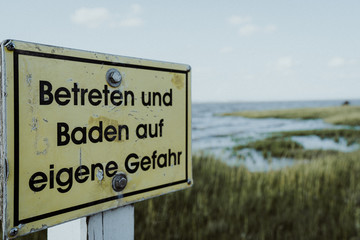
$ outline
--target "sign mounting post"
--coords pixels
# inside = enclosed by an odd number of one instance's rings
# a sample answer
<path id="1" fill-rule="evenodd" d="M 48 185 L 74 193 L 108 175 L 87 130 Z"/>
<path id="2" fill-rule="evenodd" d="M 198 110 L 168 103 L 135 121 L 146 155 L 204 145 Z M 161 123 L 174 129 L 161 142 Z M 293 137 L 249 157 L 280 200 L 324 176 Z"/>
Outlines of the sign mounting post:
<path id="1" fill-rule="evenodd" d="M 68 221 L 124 206 L 153 197 L 190 187 L 192 183 L 191 138 L 191 108 L 190 87 L 191 71 L 188 65 L 154 61 L 63 48 L 11 40 L 1 43 L 1 76 L 2 114 L 1 118 L 2 130 L 1 158 L 3 193 L 3 237 L 14 238 L 20 236 Z"/>

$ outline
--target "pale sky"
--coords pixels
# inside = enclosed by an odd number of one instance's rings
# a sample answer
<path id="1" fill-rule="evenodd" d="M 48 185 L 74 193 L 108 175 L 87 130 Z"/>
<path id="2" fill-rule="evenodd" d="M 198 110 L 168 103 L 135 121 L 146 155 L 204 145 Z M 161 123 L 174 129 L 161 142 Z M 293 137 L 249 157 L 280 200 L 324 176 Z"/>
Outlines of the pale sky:
<path id="1" fill-rule="evenodd" d="M 14 0 L 0 6 L 0 17 L 1 23 L 0 40 L 14 39 L 64 47 L 142 58 L 190 64 L 192 68 L 192 98 L 194 102 L 299 100 L 352 99 L 360 99 L 360 1 L 303 0 L 303 1 L 268 0 L 246 1 L 237 0 L 219 1 L 204 0 L 200 1 L 114 1 L 84 0 L 76 1 Z"/>

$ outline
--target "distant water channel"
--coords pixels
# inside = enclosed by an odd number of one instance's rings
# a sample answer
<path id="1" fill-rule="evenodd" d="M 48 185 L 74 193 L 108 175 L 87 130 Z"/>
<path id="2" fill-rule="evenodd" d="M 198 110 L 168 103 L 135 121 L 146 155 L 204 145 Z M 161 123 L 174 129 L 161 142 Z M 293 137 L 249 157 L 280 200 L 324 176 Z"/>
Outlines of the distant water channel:
<path id="1" fill-rule="evenodd" d="M 242 149 L 242 155 L 246 156 L 245 159 L 240 159 L 232 154 L 232 147 L 260 139 L 264 139 L 273 132 L 301 130 L 307 130 L 337 128 L 346 128 L 346 126 L 337 126 L 326 123 L 322 120 L 318 119 L 311 120 L 289 119 L 252 119 L 240 117 L 224 116 L 217 116 L 222 113 L 255 110 L 253 111 L 266 110 L 289 109 L 309 107 L 317 107 L 340 106 L 343 101 L 339 100 L 331 101 L 306 101 L 272 102 L 252 102 L 230 103 L 211 103 L 193 104 L 192 109 L 192 147 L 193 153 L 202 152 L 216 156 L 231 165 L 244 165 L 251 171 L 266 171 L 272 169 L 278 169 L 287 166 L 293 165 L 295 161 L 292 159 L 279 159 L 273 158 L 271 162 L 263 158 L 261 154 L 252 149 Z M 310 136 L 308 137 L 293 137 L 293 140 L 298 142 L 308 149 L 314 148 L 333 149 L 346 152 L 358 149 L 358 145 L 348 146 L 344 138 L 338 142 L 328 139 L 321 139 L 316 136 Z M 360 100 L 351 100 L 350 105 L 360 105 Z"/>

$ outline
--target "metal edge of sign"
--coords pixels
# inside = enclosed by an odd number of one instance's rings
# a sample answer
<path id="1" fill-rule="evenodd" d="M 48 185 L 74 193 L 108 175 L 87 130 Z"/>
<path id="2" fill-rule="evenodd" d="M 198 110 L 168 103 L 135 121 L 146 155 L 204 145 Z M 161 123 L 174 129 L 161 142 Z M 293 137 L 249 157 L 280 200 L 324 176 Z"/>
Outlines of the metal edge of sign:
<path id="1" fill-rule="evenodd" d="M 38 43 L 10 39 L 3 42 L 12 43 L 13 50 L 17 50 L 22 52 L 26 54 L 27 51 L 35 52 L 39 52 L 44 56 L 58 55 L 63 56 L 69 59 L 73 57 L 74 60 L 84 58 L 94 59 L 94 55 L 96 58 L 96 60 L 107 62 L 114 64 L 114 63 L 119 64 L 119 66 L 125 65 L 129 67 L 148 67 L 153 69 L 160 68 L 155 65 L 167 65 L 159 69 L 164 69 L 173 70 L 173 72 L 190 72 L 191 70 L 190 65 L 181 63 L 176 63 L 168 61 L 153 60 L 151 59 L 132 57 L 100 52 L 84 50 L 74 48 L 62 47 L 57 46 Z M 78 57 L 77 54 L 82 55 L 89 55 L 86 57 Z M 55 48 L 57 52 L 62 52 L 61 54 L 52 52 Z M 113 61 L 108 59 L 108 57 L 112 57 Z M 127 60 L 123 62 L 122 58 Z M 18 44 L 22 45 L 19 48 Z M 48 48 L 46 49 L 40 49 L 43 48 Z M 33 50 L 29 49 L 33 48 Z"/>
<path id="2" fill-rule="evenodd" d="M 6 184 L 7 172 L 6 153 L 7 149 L 6 126 L 6 99 L 5 95 L 6 91 L 6 73 L 5 48 L 5 44 L 9 42 L 9 40 L 6 40 L 0 43 L 0 60 L 1 66 L 0 75 L 1 103 L 0 107 L 1 111 L 0 120 L 1 133 L 0 155 L 1 159 L 0 165 L 1 173 L 0 171 L 1 191 L 0 190 L 1 197 L 1 201 L 2 227 L 1 225 L 2 231 L 2 239 L 5 239 L 7 230 L 6 229 L 6 216 L 7 218 L 6 210 L 7 206 L 6 205 L 7 191 Z"/>
<path id="3" fill-rule="evenodd" d="M 124 64 L 128 66 L 130 65 L 134 67 L 144 66 L 149 66 L 149 68 L 157 68 L 163 71 L 174 70 L 175 65 L 178 66 L 179 71 L 186 74 L 187 82 L 189 84 L 186 99 L 189 109 L 185 120 L 188 121 L 189 127 L 187 130 L 187 134 L 190 138 L 187 138 L 186 141 L 190 141 L 187 145 L 188 151 L 188 160 L 191 165 L 186 167 L 189 175 L 187 179 L 191 182 L 187 182 L 190 188 L 193 184 L 191 153 L 191 83 L 191 69 L 189 65 L 176 63 L 165 62 L 150 60 L 114 55 L 103 53 L 97 53 L 89 51 L 80 50 L 33 43 L 13 40 L 6 40 L 1 43 L 1 91 L 2 97 L 1 106 L 2 112 L 0 118 L 0 123 L 2 128 L 1 133 L 3 136 L 1 146 L 1 165 L 4 167 L 1 169 L 2 183 L 3 198 L 2 207 L 3 213 L 6 213 L 7 209 L 7 183 L 6 179 L 8 175 L 7 170 L 7 129 L 7 111 L 6 86 L 7 88 L 6 80 L 6 65 L 5 52 L 8 50 L 6 45 L 10 43 L 15 44 L 13 50 L 26 52 L 28 50 L 22 50 L 22 47 L 16 48 L 17 43 L 28 44 L 26 48 L 32 45 L 33 47 L 40 46 L 51 48 L 66 49 L 66 54 L 58 53 L 56 54 L 43 52 L 44 56 L 59 55 L 76 59 L 77 53 L 83 54 L 89 56 L 83 58 L 94 58 L 97 54 L 101 55 L 105 58 L 105 56 L 110 55 L 114 57 L 114 58 L 121 57 L 135 61 L 145 61 L 137 65 L 130 63 L 123 63 L 120 61 L 107 61 L 112 64 Z M 9 229 L 6 230 L 7 214 L 3 214 L 2 220 L 3 232 L 3 237 L 8 236 Z M 128 204 L 132 204 L 143 200 L 139 199 Z M 181 189 L 169 191 L 169 193 L 181 190 Z M 158 64 L 148 64 L 155 61 Z M 158 195 L 159 196 L 164 195 L 168 193 L 165 193 Z M 156 196 L 153 196 L 147 199 L 158 197 Z M 166 67 L 158 67 L 160 66 L 167 65 Z M 99 59 L 101 61 L 105 61 L 105 59 Z M 76 54 L 68 54 L 74 52 Z M 181 66 L 181 71 L 179 68 Z M 67 221 L 74 220 L 72 219 Z M 117 207 L 113 207 L 112 209 Z M 88 215 L 94 214 L 92 213 Z"/>
<path id="4" fill-rule="evenodd" d="M 151 187 L 147 189 L 143 189 L 136 191 L 132 193 L 122 195 L 122 197 L 133 196 L 131 195 L 138 194 L 143 192 L 152 191 L 157 189 L 160 187 L 171 186 L 175 183 L 168 183 L 163 185 Z M 16 203 L 18 198 L 20 197 L 16 194 L 18 194 L 18 190 L 14 190 L 15 197 L 14 195 L 15 202 L 14 205 L 15 214 L 14 212 L 15 221 L 14 225 L 18 225 L 19 223 L 19 219 L 17 219 L 18 213 L 18 207 Z M 91 206 L 94 204 L 98 204 L 102 203 L 106 200 L 107 201 L 105 202 L 110 201 L 110 198 L 105 198 L 107 199 L 103 199 L 92 202 L 92 204 L 88 202 L 88 203 L 81 204 L 82 208 Z M 74 206 L 64 209 L 55 212 L 60 212 L 55 215 L 61 214 L 59 213 L 65 211 L 65 212 L 77 210 L 80 205 L 78 206 Z M 17 49 L 14 50 L 15 54 L 14 59 L 17 59 L 17 55 L 19 54 L 32 55 L 32 51 L 31 54 L 28 52 L 23 53 L 21 50 L 15 50 Z M 186 117 L 187 123 L 187 131 L 190 129 L 189 122 L 190 113 L 191 109 L 189 109 L 188 108 Z M 190 175 L 188 170 L 188 164 L 186 167 L 186 179 L 182 180 L 183 184 L 184 183 L 189 180 L 188 177 Z M 187 83 L 190 81 L 189 72 L 183 71 L 181 71 L 181 73 L 186 75 Z M 16 176 L 18 175 L 17 171 L 17 167 L 15 167 L 15 188 L 16 186 L 17 180 Z M 186 97 L 187 104 L 188 106 L 190 96 L 188 91 Z M 38 216 L 31 217 L 31 221 L 37 221 Z M 171 69 L 161 69 L 163 68 L 159 69 L 162 71 L 166 71 L 167 72 L 173 70 Z M 45 213 L 43 217 L 51 217 L 49 213 Z M 16 148 L 19 144 L 15 143 L 15 155 L 18 151 L 17 152 Z M 111 197 L 111 200 L 119 199 L 118 198 L 118 197 Z M 187 163 L 191 157 L 187 156 Z M 83 61 L 87 62 L 85 58 L 80 60 Z M 103 61 L 102 60 L 96 60 L 94 61 L 101 62 Z M 188 148 L 187 153 L 192 150 Z M 190 132 L 187 132 L 187 136 L 189 136 Z M 15 99 L 19 97 L 14 95 Z M 15 116 L 15 120 L 19 118 Z M 19 158 L 15 156 L 15 160 Z M 186 143 L 188 140 L 188 138 L 186 138 Z M 43 57 L 47 57 L 47 55 L 45 56 L 40 56 Z M 15 138 L 17 134 L 15 132 Z M 177 185 L 180 182 L 176 182 Z M 30 221 L 30 219 L 27 219 L 27 221 Z M 140 67 L 134 67 L 137 68 L 142 68 Z M 162 193 L 158 196 L 163 195 Z M 16 69 L 16 64 L 14 66 Z M 187 89 L 189 90 L 189 85 Z M 188 144 L 185 145 L 188 147 Z M 70 59 L 70 61 L 72 60 L 74 59 Z M 17 165 L 16 163 L 15 161 L 15 165 Z M 16 77 L 16 73 L 15 76 L 13 77 Z M 171 190 L 169 193 L 172 192 Z M 130 66 L 133 67 L 135 66 Z M 17 82 L 16 80 L 15 83 Z M 187 184 L 190 185 L 192 184 Z M 178 190 L 173 190 L 176 191 Z M 133 201 L 136 202 L 138 201 Z"/>

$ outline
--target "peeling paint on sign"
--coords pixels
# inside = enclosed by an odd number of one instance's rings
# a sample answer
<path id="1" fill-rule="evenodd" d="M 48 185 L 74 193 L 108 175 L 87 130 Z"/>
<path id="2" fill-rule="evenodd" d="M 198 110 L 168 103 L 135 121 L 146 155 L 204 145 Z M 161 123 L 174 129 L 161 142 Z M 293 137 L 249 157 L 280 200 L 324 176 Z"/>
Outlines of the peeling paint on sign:
<path id="1" fill-rule="evenodd" d="M 13 47 L 6 47 L 5 41 L 1 46 L 2 56 L 2 90 L 5 94 L 2 98 L 2 125 L 4 134 L 1 148 L 2 160 L 1 175 L 9 171 L 8 180 L 4 182 L 3 209 L 4 234 L 11 238 L 23 235 L 81 217 L 190 187 L 192 182 L 191 143 L 191 128 L 190 67 L 185 65 L 131 58 L 55 47 L 12 40 Z M 113 189 L 112 180 L 118 173 L 125 173 L 127 180 L 125 188 L 120 193 Z M 110 86 L 106 79 L 113 76 L 105 76 L 109 69 L 113 69 L 115 81 L 121 77 L 121 84 L 117 87 Z M 4 168 L 7 159 L 8 167 Z"/>

